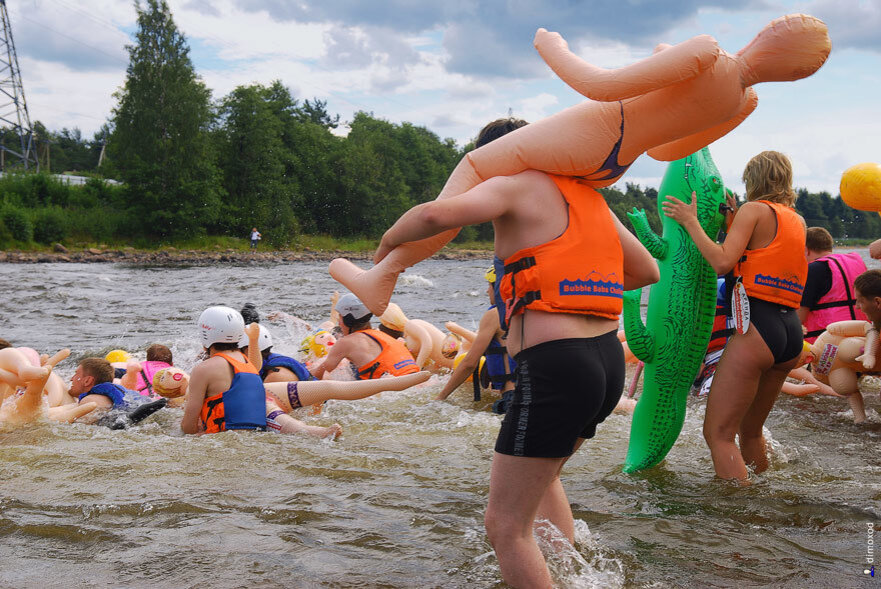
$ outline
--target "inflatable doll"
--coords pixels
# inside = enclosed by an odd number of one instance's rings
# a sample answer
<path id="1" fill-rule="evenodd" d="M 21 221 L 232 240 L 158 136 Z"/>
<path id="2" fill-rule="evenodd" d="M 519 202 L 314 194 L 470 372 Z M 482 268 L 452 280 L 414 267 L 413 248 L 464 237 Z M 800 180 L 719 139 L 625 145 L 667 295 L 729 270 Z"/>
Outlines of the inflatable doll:
<path id="1" fill-rule="evenodd" d="M 784 16 L 769 23 L 748 46 L 733 55 L 721 50 L 713 38 L 704 34 L 674 46 L 659 45 L 652 56 L 618 70 L 606 70 L 589 64 L 571 52 L 562 36 L 539 28 L 533 43 L 542 57 L 563 81 L 590 100 L 520 128 L 465 155 L 453 172 L 437 199 L 457 196 L 494 177 L 513 175 L 529 169 L 578 178 L 592 188 L 608 187 L 618 181 L 630 165 L 643 153 L 662 161 L 674 161 L 695 152 L 736 128 L 757 107 L 757 95 L 752 86 L 760 82 L 797 80 L 809 76 L 823 65 L 832 47 L 823 21 L 801 14 Z M 341 257 L 331 262 L 330 274 L 362 300 L 374 314 L 381 315 L 389 301 L 398 275 L 405 269 L 435 253 L 455 236 L 458 230 L 449 230 L 430 238 L 402 244 L 388 243 L 388 231 L 374 257 L 375 266 L 366 272 Z"/>
<path id="2" fill-rule="evenodd" d="M 179 407 L 183 405 L 183 401 L 185 397 L 189 380 L 187 373 L 180 369 L 172 366 L 158 370 L 153 376 L 152 383 L 154 393 L 168 400 L 167 407 Z"/>
<path id="3" fill-rule="evenodd" d="M 299 350 L 304 359 L 304 363 L 308 366 L 327 355 L 330 347 L 336 343 L 336 338 L 327 330 L 321 329 L 303 339 Z"/>
<path id="4" fill-rule="evenodd" d="M 416 319 L 408 319 L 399 306 L 394 303 L 389 303 L 385 311 L 380 317 L 380 322 L 388 328 L 402 333 L 407 347 L 414 356 L 417 366 L 434 370 L 443 369 L 453 369 L 453 362 L 456 356 L 455 352 L 448 356 L 444 354 L 445 335 L 440 329 L 427 321 Z"/>
<path id="5" fill-rule="evenodd" d="M 866 418 L 862 395 L 858 386 L 858 372 L 871 372 L 881 365 L 878 331 L 867 321 L 840 321 L 828 325 L 826 331 L 819 336 L 812 346 L 813 361 L 812 370 L 817 380 L 830 386 L 836 393 L 846 396 L 852 410 L 855 423 L 863 423 Z"/>
<path id="6" fill-rule="evenodd" d="M 796 380 L 801 382 L 785 381 L 782 386 L 781 392 L 797 397 L 801 397 L 816 393 L 824 395 L 839 397 L 844 397 L 837 393 L 827 384 L 817 379 L 811 371 L 807 369 L 807 365 L 814 363 L 814 357 L 811 343 L 806 341 L 803 344 L 803 351 L 799 358 L 798 363 L 794 369 L 789 372 L 788 378 Z"/>
<path id="7" fill-rule="evenodd" d="M 422 371 L 415 373 L 394 377 L 388 376 L 376 379 L 352 381 L 324 381 L 326 380 L 268 383 L 264 384 L 268 398 L 287 414 L 297 408 L 324 402 L 331 399 L 344 400 L 358 400 L 385 391 L 401 391 L 426 381 L 430 378 L 430 373 Z"/>
<path id="8" fill-rule="evenodd" d="M 4 401 L 0 407 L 0 425 L 20 425 L 36 421 L 44 416 L 56 421 L 70 422 L 91 412 L 98 406 L 93 402 L 81 404 L 70 404 L 44 409 L 43 392 L 48 382 L 54 364 L 47 363 L 38 377 L 25 382 L 25 390 L 19 395 L 14 395 Z M 69 354 L 69 350 L 65 350 Z"/>

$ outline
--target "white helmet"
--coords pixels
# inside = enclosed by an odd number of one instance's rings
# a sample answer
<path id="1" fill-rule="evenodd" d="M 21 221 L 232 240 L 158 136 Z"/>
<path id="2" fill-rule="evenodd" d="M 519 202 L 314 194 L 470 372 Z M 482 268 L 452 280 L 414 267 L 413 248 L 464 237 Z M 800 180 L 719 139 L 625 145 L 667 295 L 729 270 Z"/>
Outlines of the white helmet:
<path id="1" fill-rule="evenodd" d="M 239 312 L 229 307 L 223 306 L 213 306 L 204 310 L 199 317 L 199 327 L 201 331 L 201 339 L 203 347 L 207 349 L 214 343 L 238 343 L 244 331 L 244 320 Z"/>
<path id="2" fill-rule="evenodd" d="M 334 308 L 339 314 L 343 322 L 346 326 L 350 326 L 370 318 L 372 315 L 368 308 L 353 293 L 347 293 L 339 298 Z"/>
<path id="3" fill-rule="evenodd" d="M 273 342 L 270 332 L 262 324 L 258 324 L 259 329 L 258 342 L 259 351 L 262 351 L 273 346 Z M 238 343 L 239 348 L 243 348 L 249 345 L 249 338 L 246 332 L 244 333 Z"/>

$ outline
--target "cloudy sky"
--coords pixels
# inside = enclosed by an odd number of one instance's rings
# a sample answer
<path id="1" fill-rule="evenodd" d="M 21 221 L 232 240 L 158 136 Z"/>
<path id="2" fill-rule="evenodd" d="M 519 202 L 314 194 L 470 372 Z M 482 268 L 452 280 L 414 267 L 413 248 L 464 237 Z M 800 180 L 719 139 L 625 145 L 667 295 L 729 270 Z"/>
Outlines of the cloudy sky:
<path id="1" fill-rule="evenodd" d="M 803 11 L 826 21 L 834 47 L 826 64 L 813 77 L 795 82 L 758 85 L 759 107 L 746 122 L 710 147 L 726 184 L 742 194 L 740 175 L 747 160 L 762 149 L 775 149 L 787 153 L 793 161 L 797 186 L 837 194 L 841 172 L 854 163 L 881 160 L 881 0 L 386 0 L 168 0 L 176 23 L 188 40 L 195 69 L 218 99 L 239 85 L 280 80 L 300 99 L 317 97 L 328 101 L 328 110 L 348 121 L 359 109 L 394 122 L 409 121 L 465 145 L 487 121 L 509 114 L 534 122 L 584 99 L 555 77 L 532 49 L 532 37 L 538 26 L 562 33 L 574 51 L 591 63 L 611 69 L 648 56 L 656 43 L 677 43 L 699 34 L 711 34 L 730 54 L 742 49 L 772 18 Z M 123 83 L 136 17 L 134 2 L 127 0 L 23 0 L 7 3 L 31 117 L 53 130 L 77 127 L 89 138 L 112 113 L 114 92 Z M 622 180 L 657 187 L 665 166 L 643 155 Z"/>

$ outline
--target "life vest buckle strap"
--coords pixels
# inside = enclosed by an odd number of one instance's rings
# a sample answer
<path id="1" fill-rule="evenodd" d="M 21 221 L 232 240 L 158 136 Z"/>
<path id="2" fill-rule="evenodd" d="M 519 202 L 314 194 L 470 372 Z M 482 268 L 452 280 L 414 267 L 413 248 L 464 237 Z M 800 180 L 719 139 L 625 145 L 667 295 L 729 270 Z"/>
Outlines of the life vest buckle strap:
<path id="1" fill-rule="evenodd" d="M 518 272 L 532 267 L 536 265 L 536 260 L 534 256 L 527 256 L 504 266 L 504 270 L 505 274 Z"/>

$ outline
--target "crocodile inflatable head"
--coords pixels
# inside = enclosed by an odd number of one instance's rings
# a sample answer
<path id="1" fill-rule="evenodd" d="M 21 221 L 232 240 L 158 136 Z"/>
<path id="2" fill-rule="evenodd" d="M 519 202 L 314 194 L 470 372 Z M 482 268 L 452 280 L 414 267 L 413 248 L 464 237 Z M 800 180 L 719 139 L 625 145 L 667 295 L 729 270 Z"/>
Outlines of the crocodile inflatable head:
<path id="1" fill-rule="evenodd" d="M 624 327 L 629 349 L 645 364 L 643 390 L 634 412 L 624 471 L 630 472 L 654 466 L 664 459 L 678 437 L 683 425 L 687 397 L 707 349 L 715 310 L 717 277 L 682 226 L 660 213 L 662 235 L 658 236 L 650 229 L 645 210 L 635 211 L 628 215 L 641 242 L 658 261 L 661 279 L 650 288 L 646 320 L 644 325 L 640 313 L 641 289 L 624 293 Z M 658 209 L 669 194 L 687 203 L 696 195 L 698 220 L 706 233 L 715 240 L 724 220 L 723 209 L 727 196 L 720 177 L 707 148 L 669 164 L 658 192 Z"/>

